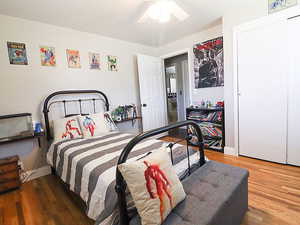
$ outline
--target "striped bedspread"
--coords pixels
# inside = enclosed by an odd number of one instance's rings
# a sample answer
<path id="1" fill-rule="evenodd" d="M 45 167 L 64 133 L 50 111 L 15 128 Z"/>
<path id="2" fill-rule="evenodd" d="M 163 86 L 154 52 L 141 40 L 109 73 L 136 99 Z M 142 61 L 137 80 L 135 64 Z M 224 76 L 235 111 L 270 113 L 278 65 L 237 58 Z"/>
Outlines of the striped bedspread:
<path id="1" fill-rule="evenodd" d="M 123 149 L 134 136 L 130 134 L 116 132 L 112 132 L 100 137 L 85 139 L 79 139 L 56 142 L 51 145 L 47 154 L 47 161 L 56 171 L 57 175 L 70 187 L 70 190 L 78 194 L 87 205 L 87 214 L 91 219 L 99 221 L 108 221 L 108 219 L 116 209 L 117 197 L 114 189 L 115 183 L 115 179 L 116 165 L 119 157 Z M 138 159 L 149 152 L 167 145 L 168 143 L 159 140 L 151 139 L 142 142 L 135 146 L 129 157 L 129 161 Z M 182 171 L 186 169 L 186 154 L 182 154 L 179 150 L 175 158 L 175 169 L 178 174 Z M 195 163 L 198 159 L 197 154 L 194 154 L 190 162 Z M 173 147 L 173 152 L 184 147 L 180 145 Z"/>

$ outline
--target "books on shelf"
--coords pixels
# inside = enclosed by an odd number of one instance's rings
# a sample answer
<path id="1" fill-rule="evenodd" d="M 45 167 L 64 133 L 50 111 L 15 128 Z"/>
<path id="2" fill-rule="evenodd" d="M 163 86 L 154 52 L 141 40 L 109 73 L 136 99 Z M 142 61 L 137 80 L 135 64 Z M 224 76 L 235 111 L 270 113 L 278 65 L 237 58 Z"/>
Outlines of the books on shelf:
<path id="1" fill-rule="evenodd" d="M 187 118 L 188 120 L 192 120 L 198 123 L 202 133 L 205 148 L 207 148 L 219 151 L 223 151 L 224 143 L 224 136 L 223 131 L 225 134 L 224 127 L 223 115 L 224 111 L 223 108 L 216 108 L 215 110 L 211 108 L 207 109 L 196 108 L 197 109 L 188 108 L 187 111 Z M 190 143 L 192 144 L 196 144 L 198 142 L 191 139 Z M 191 131 L 192 135 L 195 132 Z"/>
<path id="2" fill-rule="evenodd" d="M 217 137 L 221 139 L 222 137 L 222 130 L 217 126 L 212 125 L 214 124 L 208 123 L 200 123 L 199 125 L 202 132 L 203 136 L 210 137 Z"/>
<path id="3" fill-rule="evenodd" d="M 222 111 L 212 112 L 206 113 L 194 111 L 191 111 L 188 116 L 188 119 L 203 121 L 208 121 L 212 122 L 221 123 L 222 121 Z"/>

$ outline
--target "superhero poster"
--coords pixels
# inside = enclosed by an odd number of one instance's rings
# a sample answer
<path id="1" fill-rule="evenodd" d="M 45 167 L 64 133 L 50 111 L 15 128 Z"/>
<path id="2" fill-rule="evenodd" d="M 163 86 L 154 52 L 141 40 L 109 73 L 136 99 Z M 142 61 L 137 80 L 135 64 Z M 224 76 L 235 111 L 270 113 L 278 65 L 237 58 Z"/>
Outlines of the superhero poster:
<path id="1" fill-rule="evenodd" d="M 93 69 L 100 70 L 100 54 L 96 53 L 91 53 L 90 51 L 89 56 L 89 61 L 90 69 Z"/>
<path id="2" fill-rule="evenodd" d="M 108 70 L 111 71 L 118 71 L 118 61 L 116 56 L 109 56 L 111 55 L 107 56 L 108 62 Z"/>
<path id="3" fill-rule="evenodd" d="M 218 38 L 194 45 L 193 51 L 194 53 L 194 80 L 196 89 L 202 88 L 206 88 L 224 86 L 224 68 L 223 45 L 223 36 Z"/>
<path id="4" fill-rule="evenodd" d="M 269 13 L 277 12 L 290 7 L 297 5 L 297 0 L 268 0 L 268 3 Z"/>
<path id="5" fill-rule="evenodd" d="M 56 66 L 55 49 L 56 48 L 52 47 L 41 46 L 40 49 L 41 65 L 44 66 Z"/>
<path id="6" fill-rule="evenodd" d="M 8 42 L 7 41 L 8 53 L 10 64 L 19 65 L 28 65 L 27 55 L 26 52 L 26 48 L 24 43 Z"/>
<path id="7" fill-rule="evenodd" d="M 77 50 L 73 50 L 67 49 L 66 51 L 67 55 L 68 67 L 71 68 L 81 68 L 80 59 L 79 51 Z"/>

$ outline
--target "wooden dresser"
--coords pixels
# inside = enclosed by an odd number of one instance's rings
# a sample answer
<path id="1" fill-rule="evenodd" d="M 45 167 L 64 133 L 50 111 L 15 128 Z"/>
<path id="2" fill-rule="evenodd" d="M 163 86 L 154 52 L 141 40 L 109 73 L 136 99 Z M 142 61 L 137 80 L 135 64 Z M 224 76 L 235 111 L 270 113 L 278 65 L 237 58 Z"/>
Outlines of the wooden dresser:
<path id="1" fill-rule="evenodd" d="M 18 156 L 13 156 L 11 157 L 0 159 L 0 193 L 6 192 L 20 187 L 21 185 L 19 173 L 19 168 L 18 164 L 19 158 Z"/>

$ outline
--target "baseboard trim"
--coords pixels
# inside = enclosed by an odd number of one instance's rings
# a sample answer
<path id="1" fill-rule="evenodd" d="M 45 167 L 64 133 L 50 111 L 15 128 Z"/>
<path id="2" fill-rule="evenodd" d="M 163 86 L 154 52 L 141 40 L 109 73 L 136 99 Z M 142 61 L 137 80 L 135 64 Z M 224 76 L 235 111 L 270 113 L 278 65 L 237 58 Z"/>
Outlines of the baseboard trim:
<path id="1" fill-rule="evenodd" d="M 224 150 L 224 154 L 228 155 L 237 156 L 238 156 L 238 152 L 237 152 L 236 148 L 230 147 L 225 147 Z"/>
<path id="2" fill-rule="evenodd" d="M 45 166 L 37 169 L 24 172 L 24 178 L 22 182 L 24 183 L 38 178 L 41 177 L 51 174 L 51 167 L 49 166 Z"/>

